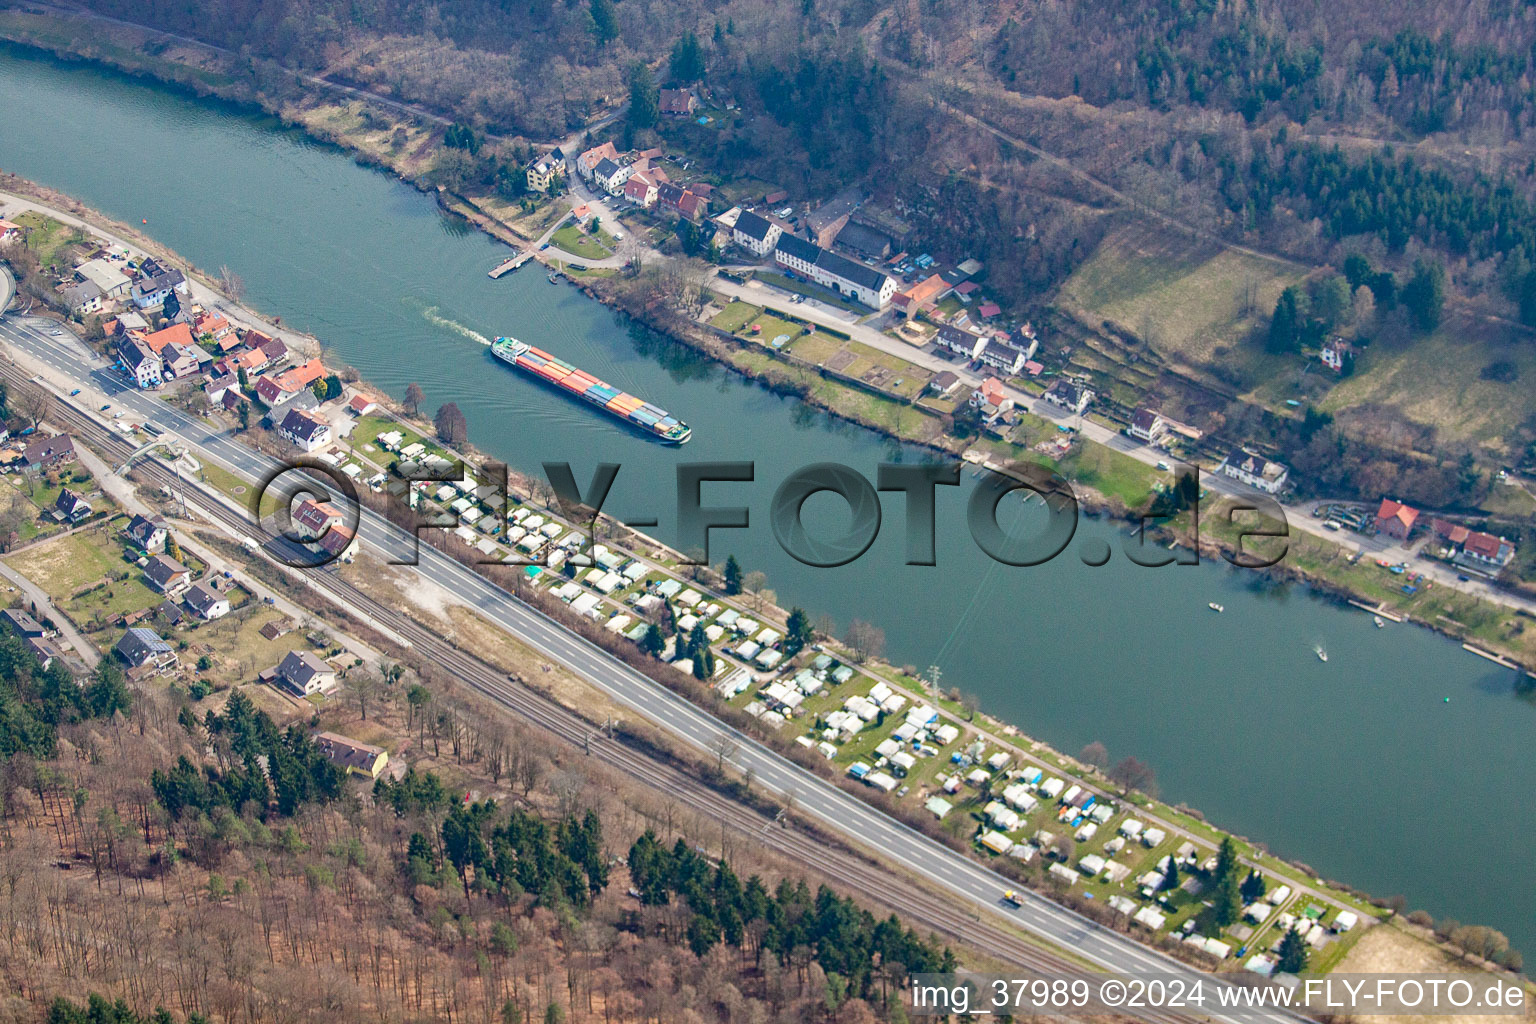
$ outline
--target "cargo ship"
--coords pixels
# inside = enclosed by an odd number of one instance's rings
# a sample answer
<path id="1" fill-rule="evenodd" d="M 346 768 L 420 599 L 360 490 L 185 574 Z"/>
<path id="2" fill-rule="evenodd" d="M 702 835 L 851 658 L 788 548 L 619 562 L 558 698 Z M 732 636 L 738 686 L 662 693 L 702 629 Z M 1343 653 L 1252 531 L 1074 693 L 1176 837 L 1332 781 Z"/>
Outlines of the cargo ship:
<path id="1" fill-rule="evenodd" d="M 497 337 L 490 348 L 493 355 L 527 374 L 580 398 L 646 435 L 669 445 L 682 445 L 692 437 L 689 426 L 664 410 L 616 388 L 545 351 L 509 337 Z"/>

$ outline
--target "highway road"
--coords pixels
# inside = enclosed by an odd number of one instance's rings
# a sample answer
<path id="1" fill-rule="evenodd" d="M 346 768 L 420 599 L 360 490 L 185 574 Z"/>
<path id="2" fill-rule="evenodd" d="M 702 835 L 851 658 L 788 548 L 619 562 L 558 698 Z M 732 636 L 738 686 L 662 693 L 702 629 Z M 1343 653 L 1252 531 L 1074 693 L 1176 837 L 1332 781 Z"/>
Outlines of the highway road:
<path id="1" fill-rule="evenodd" d="M 774 752 L 614 658 L 435 549 L 422 544 L 416 571 L 425 579 L 460 596 L 496 625 L 553 659 L 616 701 L 702 751 L 711 752 L 723 742 L 734 746 L 729 762 L 741 772 L 752 771 L 757 784 L 781 796 L 792 797 L 798 812 L 861 846 L 871 847 L 984 912 L 1003 915 L 1035 935 L 1107 971 L 1125 975 L 1164 974 L 1204 975 L 1119 933 L 1111 931 L 1036 894 L 1024 890 L 1022 907 L 1002 906 L 998 896 L 1014 883 L 890 818 Z M 0 318 L 0 342 L 58 386 L 87 386 L 132 420 L 150 422 L 178 436 L 199 457 L 247 479 L 260 479 L 279 465 L 273 460 L 169 406 L 152 393 L 137 392 L 71 334 L 56 336 L 23 320 Z M 409 558 L 414 545 L 409 535 L 366 509 L 359 523 L 359 538 L 375 552 L 397 559 Z M 1273 1020 L 1294 1019 L 1287 1014 L 1272 1013 Z"/>

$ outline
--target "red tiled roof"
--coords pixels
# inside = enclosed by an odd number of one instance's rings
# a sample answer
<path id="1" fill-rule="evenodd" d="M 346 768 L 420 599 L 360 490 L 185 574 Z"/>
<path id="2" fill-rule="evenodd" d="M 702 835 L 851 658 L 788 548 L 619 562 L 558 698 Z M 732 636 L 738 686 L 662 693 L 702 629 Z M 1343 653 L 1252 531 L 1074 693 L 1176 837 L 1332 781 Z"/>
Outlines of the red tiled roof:
<path id="1" fill-rule="evenodd" d="M 195 344 L 190 328 L 184 323 L 178 323 L 162 330 L 154 332 L 146 336 L 144 340 L 156 354 L 160 354 L 168 344 L 191 346 Z"/>
<path id="2" fill-rule="evenodd" d="M 979 307 L 978 312 L 981 317 L 988 318 L 996 316 L 1001 313 L 1001 308 L 995 303 L 988 302 Z"/>
<path id="3" fill-rule="evenodd" d="M 1499 555 L 1502 544 L 1501 539 L 1485 532 L 1472 532 L 1467 537 L 1463 545 L 1464 550 L 1488 559 L 1496 559 Z"/>
<path id="4" fill-rule="evenodd" d="M 1378 523 L 1395 519 L 1401 522 L 1405 528 L 1412 529 L 1419 513 L 1416 509 L 1388 498 L 1383 498 L 1376 517 Z"/>

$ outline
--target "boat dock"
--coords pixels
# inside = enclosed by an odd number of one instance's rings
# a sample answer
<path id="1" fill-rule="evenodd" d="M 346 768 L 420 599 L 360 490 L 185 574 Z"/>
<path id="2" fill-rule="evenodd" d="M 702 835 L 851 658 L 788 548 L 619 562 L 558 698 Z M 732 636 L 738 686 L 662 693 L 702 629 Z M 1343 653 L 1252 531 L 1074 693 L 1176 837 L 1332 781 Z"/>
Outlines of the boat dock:
<path id="1" fill-rule="evenodd" d="M 492 279 L 498 279 L 508 273 L 517 269 L 532 258 L 534 254 L 525 251 L 516 254 L 506 259 L 488 272 L 488 276 Z"/>
<path id="2" fill-rule="evenodd" d="M 1348 603 L 1369 613 L 1377 615 L 1386 620 L 1398 623 L 1404 622 L 1403 617 L 1385 609 L 1384 603 L 1376 606 L 1371 606 L 1363 602 L 1351 598 Z"/>
<path id="3" fill-rule="evenodd" d="M 1512 661 L 1499 655 L 1484 650 L 1467 643 L 1462 643 L 1462 649 L 1509 669 L 1521 669 L 1519 665 Z"/>

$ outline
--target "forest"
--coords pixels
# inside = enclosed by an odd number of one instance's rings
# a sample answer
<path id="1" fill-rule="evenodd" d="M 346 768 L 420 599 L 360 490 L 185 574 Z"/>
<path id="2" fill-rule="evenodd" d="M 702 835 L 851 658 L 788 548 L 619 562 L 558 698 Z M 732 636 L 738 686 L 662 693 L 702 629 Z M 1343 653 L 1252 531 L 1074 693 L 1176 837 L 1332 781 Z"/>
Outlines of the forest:
<path id="1" fill-rule="evenodd" d="M 899 207 L 913 229 L 912 243 L 944 256 L 974 255 L 992 264 L 991 284 L 1008 300 L 1037 303 L 1089 256 L 1106 230 L 1103 196 L 956 118 L 952 106 L 1047 147 L 1137 199 L 1207 230 L 1323 264 L 1362 249 L 1404 271 L 1426 254 L 1443 260 L 1452 287 L 1497 309 L 1536 321 L 1532 210 L 1536 155 L 1528 140 L 1536 110 L 1530 66 L 1536 17 L 1525 5 L 1489 0 L 1452 16 L 1442 5 L 1309 4 L 1168 0 L 1151 3 L 976 4 L 970 0 L 907 0 L 883 7 L 861 0 L 705 4 L 689 0 L 466 0 L 444 5 L 414 0 L 226 0 L 194 5 L 182 0 L 89 0 L 95 10 L 206 40 L 287 67 L 373 87 L 454 115 L 455 176 L 512 196 L 519 167 L 460 143 L 460 130 L 549 141 L 630 100 L 624 138 L 665 136 L 726 177 L 747 176 L 814 198 L 860 182 Z M 635 89 L 637 69 L 657 84 L 698 85 L 707 104 L 734 106 L 738 113 L 701 127 L 688 120 L 656 123 L 653 85 Z M 266 74 L 265 89 L 292 89 Z"/>
<path id="2" fill-rule="evenodd" d="M 585 761 L 579 750 L 518 726 L 444 679 L 405 672 L 370 690 L 365 721 L 350 700 L 299 713 L 260 691 L 232 690 L 199 699 L 156 685 L 127 692 L 112 672 L 87 681 L 78 704 L 65 700 L 7 642 L 0 642 L 0 685 L 8 721 L 28 715 L 30 744 L 8 748 L 0 767 L 0 966 L 10 983 L 0 1003 L 3 1019 L 58 1024 L 193 1024 L 306 1020 L 531 1022 L 673 1020 L 871 1022 L 902 1018 L 896 987 L 905 970 L 953 965 L 952 954 L 889 916 L 882 918 L 663 795 Z M 307 737 L 316 724 L 389 736 L 411 766 L 374 782 L 346 780 Z"/>

